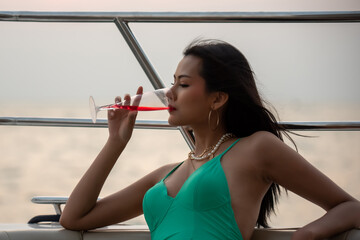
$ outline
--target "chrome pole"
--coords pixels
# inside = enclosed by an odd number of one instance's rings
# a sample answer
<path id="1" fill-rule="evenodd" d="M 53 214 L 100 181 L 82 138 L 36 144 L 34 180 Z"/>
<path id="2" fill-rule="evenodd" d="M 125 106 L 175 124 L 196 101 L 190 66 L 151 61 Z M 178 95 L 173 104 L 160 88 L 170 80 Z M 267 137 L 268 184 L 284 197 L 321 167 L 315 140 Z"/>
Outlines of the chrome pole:
<path id="1" fill-rule="evenodd" d="M 67 118 L 38 118 L 16 117 L 0 117 L 0 125 L 13 126 L 36 126 L 59 127 L 77 127 L 100 128 L 107 128 L 108 124 L 107 120 L 103 119 L 98 119 L 95 124 L 89 119 Z M 175 130 L 178 128 L 169 125 L 167 121 L 145 120 L 137 120 L 135 124 L 135 129 L 168 129 Z"/>
<path id="2" fill-rule="evenodd" d="M 120 32 L 127 43 L 129 47 L 132 51 L 137 60 L 152 84 L 155 89 L 163 88 L 166 86 L 165 85 L 160 79 L 154 68 L 145 54 L 140 45 L 133 34 L 131 30 L 128 26 L 122 19 L 118 18 L 117 17 L 114 21 Z"/>
<path id="3" fill-rule="evenodd" d="M 0 21 L 14 21 L 49 22 L 111 22 L 120 17 L 125 22 L 205 22 L 210 23 L 219 22 L 223 23 L 248 22 L 312 22 L 360 22 L 360 11 L 333 11 L 311 12 L 47 12 L 25 11 L 0 11 Z"/>
<path id="4" fill-rule="evenodd" d="M 98 119 L 96 123 L 92 123 L 91 119 L 65 118 L 38 118 L 16 117 L 0 117 L 0 126 L 36 126 L 59 127 L 78 127 L 101 128 L 107 128 L 107 120 L 103 119 Z M 360 121 L 343 121 L 341 122 L 280 122 L 279 124 L 289 130 L 298 131 L 360 131 Z M 149 120 L 137 120 L 134 128 L 141 129 L 158 129 L 175 130 L 179 127 L 170 126 L 167 121 Z M 192 139 L 192 135 L 188 135 L 189 139 Z"/>

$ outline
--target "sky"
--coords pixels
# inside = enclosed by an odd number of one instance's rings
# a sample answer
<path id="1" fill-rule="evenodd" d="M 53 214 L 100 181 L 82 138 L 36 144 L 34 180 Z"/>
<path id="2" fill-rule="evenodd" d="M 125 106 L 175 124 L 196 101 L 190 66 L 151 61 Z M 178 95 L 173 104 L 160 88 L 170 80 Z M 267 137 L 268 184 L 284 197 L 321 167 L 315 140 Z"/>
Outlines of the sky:
<path id="1" fill-rule="evenodd" d="M 290 105 L 308 105 L 347 104 L 359 106 L 360 100 L 359 64 L 360 60 L 360 23 L 326 23 L 306 24 L 272 23 L 258 24 L 250 23 L 228 24 L 161 24 L 137 23 L 130 25 L 137 39 L 164 83 L 169 85 L 184 47 L 195 38 L 218 38 L 229 42 L 239 48 L 245 54 L 254 70 L 260 91 L 266 100 L 280 107 Z M 114 96 L 134 92 L 138 85 L 143 85 L 146 91 L 153 89 L 113 23 L 56 23 L 0 22 L 0 107 L 25 104 L 29 107 L 40 108 L 50 104 L 64 105 L 85 106 L 90 95 L 103 104 L 113 101 Z M 228 0 L 222 1 L 138 1 L 134 0 L 116 1 L 20 1 L 0 0 L 0 11 L 183 11 L 360 11 L 360 1 L 309 0 L 295 1 L 249 1 Z M 0 110 L 0 115 L 5 116 L 6 112 Z"/>

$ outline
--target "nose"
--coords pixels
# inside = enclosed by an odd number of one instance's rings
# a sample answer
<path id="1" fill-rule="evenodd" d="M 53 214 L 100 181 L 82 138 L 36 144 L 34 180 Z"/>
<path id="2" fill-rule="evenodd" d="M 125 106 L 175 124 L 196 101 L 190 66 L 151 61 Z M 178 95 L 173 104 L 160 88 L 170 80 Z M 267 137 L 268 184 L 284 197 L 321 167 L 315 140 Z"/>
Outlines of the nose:
<path id="1" fill-rule="evenodd" d="M 169 89 L 166 93 L 166 96 L 169 100 L 174 101 L 175 101 L 174 86 L 173 86 L 170 88 Z"/>

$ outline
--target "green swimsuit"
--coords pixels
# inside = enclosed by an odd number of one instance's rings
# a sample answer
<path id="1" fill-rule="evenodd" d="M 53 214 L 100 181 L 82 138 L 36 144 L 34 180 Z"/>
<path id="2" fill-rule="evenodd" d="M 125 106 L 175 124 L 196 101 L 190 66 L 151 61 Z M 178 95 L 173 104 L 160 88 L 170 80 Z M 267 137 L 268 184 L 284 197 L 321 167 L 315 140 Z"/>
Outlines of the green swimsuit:
<path id="1" fill-rule="evenodd" d="M 230 194 L 226 177 L 220 162 L 222 157 L 239 139 L 223 152 L 223 153 L 208 161 L 190 175 L 181 188 L 175 198 L 168 196 L 167 189 L 164 180 L 176 170 L 183 162 L 177 166 L 164 178 L 146 192 L 143 201 L 143 210 L 145 218 L 151 232 L 151 236 L 152 240 L 160 240 L 169 239 L 176 240 L 199 239 L 243 240 L 235 220 L 234 213 L 231 204 Z"/>

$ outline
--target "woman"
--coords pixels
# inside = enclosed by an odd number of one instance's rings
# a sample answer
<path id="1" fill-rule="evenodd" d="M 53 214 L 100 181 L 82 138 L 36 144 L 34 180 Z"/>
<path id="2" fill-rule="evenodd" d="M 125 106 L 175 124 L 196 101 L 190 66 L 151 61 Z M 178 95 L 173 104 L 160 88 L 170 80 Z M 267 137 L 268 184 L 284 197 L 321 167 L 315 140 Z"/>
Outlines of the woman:
<path id="1" fill-rule="evenodd" d="M 91 229 L 121 222 L 144 213 L 151 232 L 152 239 L 250 239 L 255 225 L 267 227 L 267 218 L 273 210 L 279 193 L 279 185 L 284 187 L 315 203 L 327 211 L 323 217 L 305 226 L 294 233 L 292 239 L 322 239 L 343 231 L 360 226 L 360 203 L 340 188 L 306 161 L 282 141 L 283 130 L 277 123 L 274 117 L 263 105 L 255 84 L 253 73 L 245 57 L 233 46 L 221 41 L 201 41 L 192 44 L 186 49 L 174 75 L 174 83 L 167 95 L 170 105 L 169 124 L 177 126 L 188 126 L 192 128 L 195 138 L 195 151 L 190 153 L 185 161 L 160 167 L 126 188 L 97 202 L 99 193 L 109 173 L 131 137 L 137 113 L 133 111 L 119 110 L 108 112 L 109 130 L 108 140 L 100 153 L 71 194 L 61 217 L 61 224 L 66 228 L 76 230 Z M 141 86 L 136 94 L 142 94 Z M 126 94 L 125 101 L 129 101 L 130 97 Z M 115 101 L 121 101 L 119 96 Z"/>

